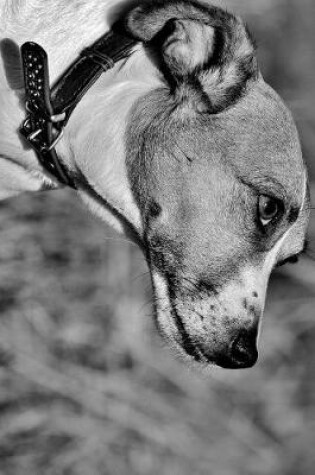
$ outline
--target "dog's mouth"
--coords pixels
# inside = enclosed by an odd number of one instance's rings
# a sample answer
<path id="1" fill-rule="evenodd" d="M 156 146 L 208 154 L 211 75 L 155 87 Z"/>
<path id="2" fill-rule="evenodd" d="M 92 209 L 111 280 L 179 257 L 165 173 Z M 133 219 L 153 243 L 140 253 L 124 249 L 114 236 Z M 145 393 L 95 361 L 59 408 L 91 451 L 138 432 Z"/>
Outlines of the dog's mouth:
<path id="1" fill-rule="evenodd" d="M 193 339 L 187 331 L 183 320 L 177 309 L 173 299 L 171 298 L 171 294 L 168 281 L 160 273 L 152 272 L 152 280 L 154 293 L 157 297 L 155 300 L 155 320 L 156 326 L 162 338 L 168 342 L 170 347 L 174 348 L 180 356 L 187 356 L 194 361 L 201 363 L 210 363 L 209 359 L 204 354 L 201 348 Z"/>
<path id="2" fill-rule="evenodd" d="M 211 359 L 206 355 L 202 348 L 198 343 L 193 341 L 189 334 L 186 330 L 185 325 L 173 302 L 171 300 L 171 316 L 176 326 L 177 332 L 176 341 L 187 355 L 192 357 L 196 362 L 205 363 L 212 363 Z"/>
<path id="3" fill-rule="evenodd" d="M 257 327 L 252 329 L 251 330 L 252 336 L 251 340 L 256 343 L 249 345 L 247 344 L 248 336 L 244 331 L 236 332 L 234 337 L 230 338 L 230 341 L 222 351 L 214 351 L 210 349 L 206 349 L 203 344 L 193 340 L 186 330 L 183 320 L 172 304 L 172 317 L 176 323 L 176 327 L 178 332 L 176 340 L 177 344 L 181 346 L 182 350 L 197 363 L 214 365 L 219 366 L 225 369 L 235 369 L 248 368 L 254 366 L 258 358 L 258 352 L 256 347 L 257 331 Z"/>
<path id="4" fill-rule="evenodd" d="M 213 314 L 211 319 L 206 323 L 207 318 L 202 316 L 198 310 L 192 307 L 187 311 L 185 303 L 179 304 L 170 290 L 170 286 L 166 279 L 158 275 L 153 275 L 154 289 L 158 296 L 156 307 L 156 325 L 161 335 L 177 353 L 186 360 L 198 363 L 204 367 L 214 365 L 229 369 L 251 368 L 256 362 L 258 357 L 257 347 L 258 321 L 252 323 L 247 320 L 247 324 L 242 325 L 235 323 L 236 319 L 230 318 L 224 320 L 219 314 L 216 318 Z M 198 298 L 194 305 L 198 306 Z M 162 301 L 164 304 L 158 303 Z"/>

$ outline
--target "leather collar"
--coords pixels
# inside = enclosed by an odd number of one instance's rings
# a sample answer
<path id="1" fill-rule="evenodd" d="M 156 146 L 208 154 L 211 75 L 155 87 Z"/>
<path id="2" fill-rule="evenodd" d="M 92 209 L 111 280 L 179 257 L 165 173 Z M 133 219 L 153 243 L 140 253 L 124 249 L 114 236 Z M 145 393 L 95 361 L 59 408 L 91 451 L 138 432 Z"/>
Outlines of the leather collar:
<path id="1" fill-rule="evenodd" d="M 89 47 L 83 50 L 79 56 L 69 67 L 50 90 L 48 60 L 47 53 L 39 44 L 32 42 L 24 43 L 21 48 L 24 76 L 27 117 L 20 130 L 27 143 L 33 147 L 42 166 L 61 183 L 70 187 L 76 188 L 75 182 L 69 171 L 57 155 L 55 147 L 60 138 L 73 110 L 88 90 L 101 75 L 113 67 L 115 63 L 129 56 L 137 40 L 115 31 L 109 31 Z"/>

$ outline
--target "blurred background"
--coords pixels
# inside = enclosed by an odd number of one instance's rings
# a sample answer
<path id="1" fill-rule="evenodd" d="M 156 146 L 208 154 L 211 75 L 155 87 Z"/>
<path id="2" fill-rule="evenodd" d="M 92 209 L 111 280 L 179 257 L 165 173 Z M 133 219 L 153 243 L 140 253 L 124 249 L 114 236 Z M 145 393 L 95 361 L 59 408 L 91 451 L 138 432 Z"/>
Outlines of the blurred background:
<path id="1" fill-rule="evenodd" d="M 214 369 L 205 376 L 186 368 L 164 348 L 153 327 L 150 283 L 145 262 L 138 249 L 91 217 L 70 190 L 20 197 L 0 204 L 0 308 L 0 473 L 7 475 L 193 475 L 314 475 L 315 458 L 315 263 L 305 256 L 299 264 L 282 267 L 272 277 L 261 338 L 259 363 L 250 370 L 233 371 Z M 311 176 L 315 181 L 315 4 L 312 0 L 232 0 L 220 3 L 243 15 L 257 39 L 262 70 L 266 78 L 290 105 L 298 125 Z M 315 250 L 315 222 L 312 214 L 309 236 L 310 246 Z"/>

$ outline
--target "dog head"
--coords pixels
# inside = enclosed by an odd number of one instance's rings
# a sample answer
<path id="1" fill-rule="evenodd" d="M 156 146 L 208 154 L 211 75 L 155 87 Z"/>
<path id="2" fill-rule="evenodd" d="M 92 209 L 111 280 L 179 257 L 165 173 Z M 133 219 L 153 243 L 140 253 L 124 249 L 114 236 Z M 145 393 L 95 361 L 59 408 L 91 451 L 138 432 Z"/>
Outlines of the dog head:
<path id="1" fill-rule="evenodd" d="M 278 96 L 264 81 L 258 69 L 253 42 L 241 20 L 218 8 L 192 2 L 171 1 L 166 2 L 149 2 L 130 11 L 125 20 L 125 27 L 133 36 L 145 42 L 148 53 L 164 77 L 165 87 L 155 89 L 137 101 L 131 112 L 127 135 L 127 160 L 132 189 L 140 208 L 144 230 L 144 241 L 155 293 L 157 325 L 164 337 L 180 352 L 192 360 L 233 368 L 250 367 L 256 362 L 258 330 L 263 311 L 268 280 L 273 268 L 303 250 L 309 203 L 306 172 L 296 129 L 289 111 Z"/>

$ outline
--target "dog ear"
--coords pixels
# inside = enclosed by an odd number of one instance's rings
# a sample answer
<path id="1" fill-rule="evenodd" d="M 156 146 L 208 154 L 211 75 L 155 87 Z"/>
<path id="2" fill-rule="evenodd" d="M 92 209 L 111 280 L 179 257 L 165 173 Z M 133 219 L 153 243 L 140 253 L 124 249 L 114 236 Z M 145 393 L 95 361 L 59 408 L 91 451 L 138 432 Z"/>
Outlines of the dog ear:
<path id="1" fill-rule="evenodd" d="M 134 8 L 125 16 L 125 28 L 134 37 L 143 42 L 157 54 L 160 61 L 160 67 L 177 98 L 182 101 L 187 100 L 193 100 L 199 110 L 217 113 L 236 101 L 244 91 L 249 80 L 257 78 L 258 70 L 254 45 L 246 28 L 240 19 L 221 9 L 213 6 L 180 0 L 159 0 L 154 2 L 150 1 Z"/>

